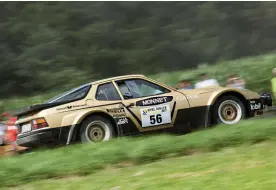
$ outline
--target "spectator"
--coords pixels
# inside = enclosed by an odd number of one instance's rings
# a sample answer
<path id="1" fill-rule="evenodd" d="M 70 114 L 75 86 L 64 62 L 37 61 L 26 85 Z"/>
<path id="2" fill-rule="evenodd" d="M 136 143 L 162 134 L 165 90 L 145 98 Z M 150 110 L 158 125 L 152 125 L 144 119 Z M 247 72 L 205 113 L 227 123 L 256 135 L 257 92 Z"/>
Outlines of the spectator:
<path id="1" fill-rule="evenodd" d="M 245 88 L 245 84 L 246 84 L 244 79 L 242 79 L 238 77 L 234 74 L 233 74 L 229 76 L 228 75 L 227 83 L 227 87 L 238 88 L 243 89 Z"/>
<path id="2" fill-rule="evenodd" d="M 5 126 L 2 122 L 1 120 L 0 123 L 0 145 L 1 147 L 4 143 L 4 138 L 5 130 Z"/>
<path id="3" fill-rule="evenodd" d="M 7 114 L 5 113 L 3 114 L 1 114 L 0 117 L 0 143 L 1 147 L 3 145 L 5 145 L 5 136 L 6 126 L 4 120 L 5 122 Z"/>
<path id="4" fill-rule="evenodd" d="M 5 154 L 5 132 L 6 128 L 5 123 L 6 116 L 5 114 L 1 114 L 0 117 L 0 156 L 6 155 Z"/>
<path id="5" fill-rule="evenodd" d="M 193 89 L 194 88 L 192 84 L 190 79 L 184 79 L 180 81 L 178 82 L 180 82 L 177 87 L 179 89 Z"/>
<path id="6" fill-rule="evenodd" d="M 7 126 L 6 134 L 7 138 L 7 143 L 12 146 L 11 147 L 10 151 L 13 152 L 17 152 L 17 147 L 16 143 L 18 131 L 17 130 L 17 126 L 16 128 L 15 123 L 17 119 L 17 117 L 13 117 L 11 116 L 8 121 Z"/>
<path id="7" fill-rule="evenodd" d="M 11 114 L 7 112 L 2 115 L 4 117 L 5 123 L 4 136 L 4 140 L 3 144 L 6 145 L 5 148 L 5 154 L 7 154 L 9 155 L 17 152 L 17 147 L 16 143 L 17 135 L 17 129 L 15 125 L 15 123 L 17 119 L 17 117 L 14 117 L 10 115 Z"/>
<path id="8" fill-rule="evenodd" d="M 210 79 L 207 74 L 208 73 L 202 73 L 198 76 L 200 76 L 200 81 L 195 84 L 195 88 L 201 88 L 212 87 L 216 87 L 220 86 L 216 79 Z"/>
<path id="9" fill-rule="evenodd" d="M 273 76 L 271 80 L 271 90 L 274 97 L 276 100 L 276 69 L 275 67 L 272 71 L 272 74 Z"/>

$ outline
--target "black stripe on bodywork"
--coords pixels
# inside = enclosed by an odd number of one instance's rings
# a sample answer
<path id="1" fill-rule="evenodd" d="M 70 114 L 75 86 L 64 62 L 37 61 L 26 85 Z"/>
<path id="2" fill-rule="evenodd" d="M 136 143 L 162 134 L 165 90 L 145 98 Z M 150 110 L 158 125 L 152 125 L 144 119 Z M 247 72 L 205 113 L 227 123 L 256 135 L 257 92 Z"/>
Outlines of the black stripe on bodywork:
<path id="1" fill-rule="evenodd" d="M 68 110 L 60 112 L 61 113 L 67 112 L 80 110 L 85 109 L 93 108 L 100 107 L 108 106 L 112 105 L 121 104 L 124 106 L 125 106 L 123 103 L 119 102 L 115 103 L 105 104 L 104 105 L 92 106 L 80 108 L 78 109 Z"/>
<path id="2" fill-rule="evenodd" d="M 142 123 L 140 119 L 127 107 L 123 104 L 123 105 L 130 113 L 135 119 L 139 124 L 141 127 L 142 125 Z"/>
<path id="3" fill-rule="evenodd" d="M 176 100 L 173 105 L 172 111 L 171 114 L 171 120 L 173 118 L 174 110 L 175 112 Z"/>

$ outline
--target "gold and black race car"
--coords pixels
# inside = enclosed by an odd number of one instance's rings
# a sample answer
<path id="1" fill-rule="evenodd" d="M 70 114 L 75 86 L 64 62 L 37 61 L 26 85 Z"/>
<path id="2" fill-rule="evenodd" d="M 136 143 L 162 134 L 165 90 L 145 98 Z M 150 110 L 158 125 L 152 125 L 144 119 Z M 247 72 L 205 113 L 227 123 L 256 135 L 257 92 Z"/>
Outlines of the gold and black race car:
<path id="1" fill-rule="evenodd" d="M 247 90 L 232 88 L 219 87 L 185 90 L 178 90 L 148 78 L 143 75 L 126 75 L 97 81 L 83 85 L 68 92 L 62 94 L 44 103 L 31 106 L 24 110 L 17 113 L 18 119 L 16 123 L 19 133 L 17 141 L 18 145 L 23 146 L 34 147 L 42 145 L 59 144 L 70 144 L 74 142 L 94 142 L 107 141 L 116 137 L 162 132 L 179 133 L 186 133 L 195 128 L 212 126 L 221 123 L 232 125 L 237 123 L 241 120 L 263 114 L 263 110 L 265 106 L 271 106 L 272 102 L 270 94 L 266 93 L 259 95 L 258 93 Z"/>

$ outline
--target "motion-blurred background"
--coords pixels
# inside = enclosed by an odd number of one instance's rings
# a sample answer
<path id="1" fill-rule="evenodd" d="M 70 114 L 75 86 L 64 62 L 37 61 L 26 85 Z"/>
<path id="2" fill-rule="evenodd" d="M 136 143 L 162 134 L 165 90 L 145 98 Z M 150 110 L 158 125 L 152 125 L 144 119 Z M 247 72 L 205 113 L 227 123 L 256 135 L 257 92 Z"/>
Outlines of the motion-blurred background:
<path id="1" fill-rule="evenodd" d="M 10 109 L 41 101 L 63 91 L 87 82 L 116 75 L 139 73 L 147 75 L 173 86 L 182 78 L 188 77 L 195 81 L 198 73 L 204 71 L 224 85 L 228 75 L 234 73 L 246 80 L 247 88 L 260 92 L 269 89 L 272 68 L 276 65 L 276 56 L 274 52 L 276 45 L 276 2 L 270 2 L 0 2 L 0 9 L 0 61 L 0 101 L 1 109 Z"/>

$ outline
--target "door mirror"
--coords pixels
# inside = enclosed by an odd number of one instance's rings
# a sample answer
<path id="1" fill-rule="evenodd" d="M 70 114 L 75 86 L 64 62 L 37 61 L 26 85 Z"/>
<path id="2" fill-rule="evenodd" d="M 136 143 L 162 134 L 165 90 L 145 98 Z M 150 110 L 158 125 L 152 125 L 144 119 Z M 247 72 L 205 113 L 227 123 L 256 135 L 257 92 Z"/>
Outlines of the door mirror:
<path id="1" fill-rule="evenodd" d="M 130 103 L 130 104 L 126 106 L 127 108 L 132 107 L 136 106 L 135 105 L 134 103 Z"/>
<path id="2" fill-rule="evenodd" d="M 129 92 L 124 92 L 123 96 L 125 100 L 126 99 L 130 99 L 133 98 L 132 94 Z"/>

